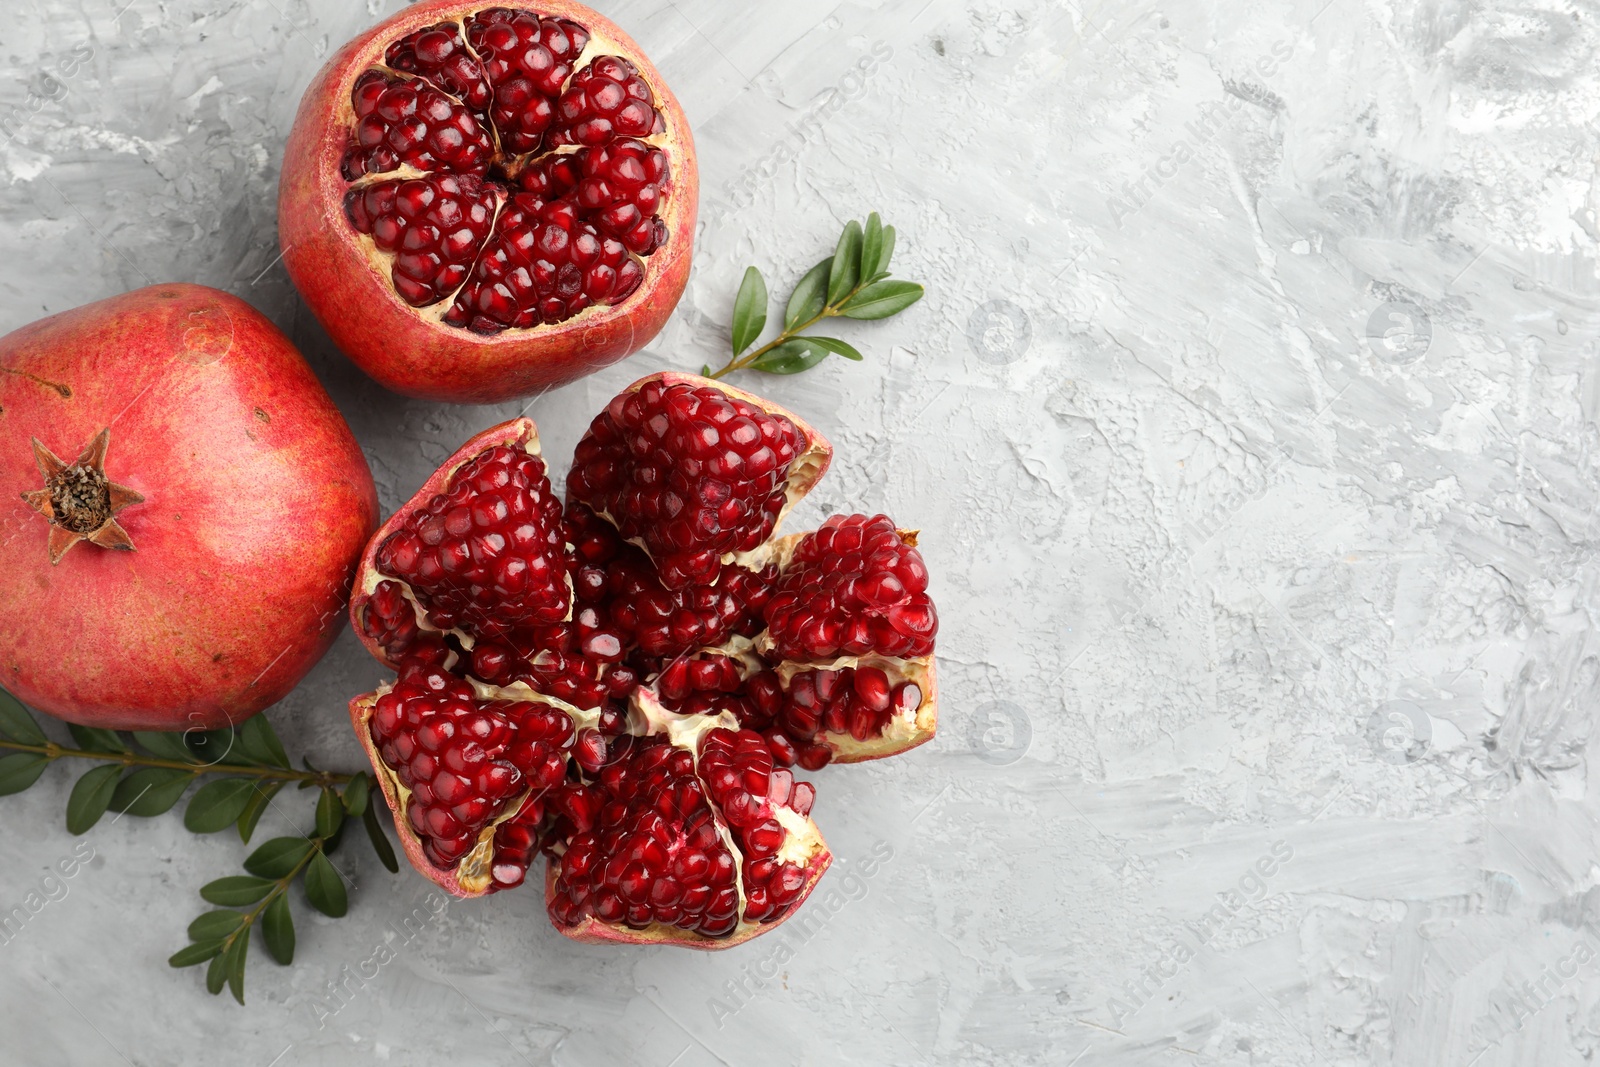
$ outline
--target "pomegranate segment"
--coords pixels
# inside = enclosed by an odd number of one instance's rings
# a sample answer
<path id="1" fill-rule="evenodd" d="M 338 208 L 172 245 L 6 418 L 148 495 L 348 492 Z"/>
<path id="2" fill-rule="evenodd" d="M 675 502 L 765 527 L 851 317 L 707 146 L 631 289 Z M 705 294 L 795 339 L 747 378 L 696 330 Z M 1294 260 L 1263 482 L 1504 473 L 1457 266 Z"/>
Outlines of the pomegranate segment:
<path id="1" fill-rule="evenodd" d="M 477 701 L 472 685 L 436 666 L 407 664 L 393 690 L 380 693 L 373 706 L 369 729 L 383 765 L 402 786 L 403 812 L 412 832 L 421 839 L 424 854 L 436 868 L 462 868 L 457 875 L 464 883 L 491 872 L 495 887 L 521 884 L 521 875 L 512 876 L 504 859 L 489 859 L 495 852 L 484 844 L 484 831 L 518 797 L 537 799 L 563 782 L 567 750 L 576 732 L 573 723 L 563 711 L 531 702 Z M 510 809 L 520 813 L 521 803 Z"/>
<path id="2" fill-rule="evenodd" d="M 517 155 L 537 151 L 555 117 L 555 105 L 573 71 L 573 63 L 589 42 L 588 30 L 570 21 L 501 8 L 486 11 L 467 19 L 468 41 L 484 61 L 484 68 L 494 87 L 491 117 L 507 150 Z"/>
<path id="3" fill-rule="evenodd" d="M 408 80 L 373 70 L 357 81 L 351 95 L 357 121 L 342 169 L 345 178 L 352 182 L 365 175 L 386 173 L 406 165 L 421 171 L 443 171 L 463 175 L 481 176 L 487 171 L 493 152 L 492 138 L 468 109 L 440 90 L 420 80 Z"/>
<path id="4" fill-rule="evenodd" d="M 588 213 L 602 232 L 621 240 L 630 251 L 645 257 L 658 248 L 667 240 L 667 229 L 658 212 L 671 173 L 667 153 L 642 141 L 630 138 L 607 145 L 580 149 L 570 154 L 547 156 L 522 172 L 517 182 L 523 190 L 551 200 L 573 194 L 580 209 Z"/>
<path id="5" fill-rule="evenodd" d="M 552 923 L 565 934 L 578 940 L 641 943 L 666 941 L 704 948 L 729 947 L 785 920 L 818 880 L 832 859 L 809 814 L 815 791 L 778 767 L 761 736 L 736 730 L 728 717 L 672 716 L 642 692 L 635 707 L 651 732 L 610 741 L 609 757 L 593 779 L 569 786 L 551 801 L 562 814 L 553 824 L 546 901 Z"/>
<path id="6" fill-rule="evenodd" d="M 357 231 L 371 236 L 378 250 L 395 256 L 390 275 L 396 291 L 409 304 L 417 308 L 437 303 L 460 289 L 491 229 L 498 206 L 498 191 L 471 176 L 439 175 L 418 179 L 384 181 L 351 189 L 345 200 L 346 217 Z"/>
<path id="7" fill-rule="evenodd" d="M 385 63 L 395 70 L 419 76 L 431 82 L 478 114 L 488 111 L 492 95 L 483 67 L 463 42 L 459 27 L 451 23 L 442 23 L 409 34 L 390 46 L 385 54 Z"/>
<path id="8" fill-rule="evenodd" d="M 558 107 L 559 124 L 552 138 L 552 145 L 602 145 L 616 138 L 640 138 L 658 135 L 664 131 L 664 119 L 655 106 L 654 94 L 632 63 L 621 56 L 601 56 L 581 70 L 561 97 Z"/>
<path id="9" fill-rule="evenodd" d="M 563 622 L 570 612 L 571 598 L 565 558 L 560 504 L 554 497 L 542 458 L 504 443 L 475 456 L 452 476 L 448 492 L 436 495 L 383 540 L 376 555 L 377 569 L 408 584 L 432 627 L 441 631 L 462 628 L 486 637 L 506 637 L 536 626 Z"/>
<path id="10" fill-rule="evenodd" d="M 516 194 L 497 222 L 494 235 L 479 257 L 469 280 L 442 321 L 449 325 L 465 327 L 482 334 L 562 322 L 590 306 L 619 304 L 638 288 L 645 274 L 618 239 L 603 236 L 592 223 L 583 220 L 570 200 L 545 202 L 531 194 Z"/>
<path id="11" fill-rule="evenodd" d="M 901 532 L 885 515 L 830 517 L 820 530 L 801 538 L 765 611 L 774 653 L 783 659 L 816 660 L 872 654 L 894 657 L 926 656 L 932 652 L 938 617 L 927 593 L 928 572 L 912 536 Z"/>
<path id="12" fill-rule="evenodd" d="M 615 524 L 624 538 L 640 542 L 660 570 L 662 582 L 670 588 L 714 582 L 725 560 L 756 550 L 769 539 L 789 501 L 796 467 L 812 442 L 786 414 L 768 410 L 708 380 L 704 386 L 662 378 L 620 394 L 594 422 L 578 446 L 568 483 L 568 498 L 584 503 Z"/>
<path id="13" fill-rule="evenodd" d="M 591 792 L 600 814 L 592 825 L 574 824 L 574 834 L 562 845 L 558 861 L 552 865 L 555 886 L 547 901 L 550 918 L 560 928 L 576 927 L 588 918 L 641 930 L 661 923 L 712 938 L 728 936 L 739 922 L 738 863 L 725 841 L 723 829 L 707 801 L 705 787 L 695 773 L 695 753 L 671 746 L 664 738 L 625 745 L 618 757 L 604 767 Z"/>

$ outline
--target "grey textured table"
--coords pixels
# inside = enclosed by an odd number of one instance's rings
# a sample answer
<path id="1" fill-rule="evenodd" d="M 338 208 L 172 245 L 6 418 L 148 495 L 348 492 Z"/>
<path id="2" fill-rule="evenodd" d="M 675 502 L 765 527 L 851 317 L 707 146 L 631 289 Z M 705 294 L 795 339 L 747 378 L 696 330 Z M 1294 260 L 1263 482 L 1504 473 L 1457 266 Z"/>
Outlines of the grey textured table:
<path id="1" fill-rule="evenodd" d="M 342 921 L 303 918 L 296 966 L 251 963 L 248 1007 L 204 994 L 198 972 L 167 969 L 205 880 L 237 869 L 238 841 L 187 835 L 177 817 L 103 824 L 77 842 L 62 827 L 66 774 L 0 804 L 0 911 L 20 903 L 74 847 L 94 858 L 0 950 L 0 1061 L 7 1065 L 457 1063 L 600 1065 L 895 1064 L 1558 1065 L 1588 1063 L 1600 1044 L 1595 788 L 1586 774 L 1596 702 L 1597 277 L 1597 14 L 1589 5 L 1338 0 L 1099 4 L 926 0 L 751 4 L 727 0 L 624 0 L 600 5 L 655 57 L 696 123 L 704 188 L 699 260 L 679 313 L 647 353 L 532 404 L 551 456 L 566 457 L 590 416 L 633 376 L 717 359 L 739 273 L 753 261 L 778 285 L 799 276 L 850 217 L 876 208 L 901 229 L 900 271 L 929 285 L 930 298 L 901 318 L 847 332 L 870 356 L 793 379 L 744 380 L 806 415 L 839 446 L 833 473 L 796 519 L 878 508 L 921 530 L 940 605 L 944 730 L 933 744 L 897 761 L 819 773 L 819 818 L 841 857 L 796 930 L 723 954 L 579 947 L 554 934 L 533 891 L 431 911 L 428 885 L 353 850 L 353 915 Z M 299 342 L 351 420 L 392 509 L 468 434 L 520 411 L 432 406 L 385 395 L 333 351 L 278 265 L 273 205 L 280 150 L 301 91 L 330 48 L 398 6 L 389 0 L 130 0 L 23 0 L 4 15 L 1 328 L 158 280 L 204 281 L 254 301 Z M 359 766 L 343 703 L 381 674 L 349 635 L 272 717 L 292 748 L 329 765 Z"/>

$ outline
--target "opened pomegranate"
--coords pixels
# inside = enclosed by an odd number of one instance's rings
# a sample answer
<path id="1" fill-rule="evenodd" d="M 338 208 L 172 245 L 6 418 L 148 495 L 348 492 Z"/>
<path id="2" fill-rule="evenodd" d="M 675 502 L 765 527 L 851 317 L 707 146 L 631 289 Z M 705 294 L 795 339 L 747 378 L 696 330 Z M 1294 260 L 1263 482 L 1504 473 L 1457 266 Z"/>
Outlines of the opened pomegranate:
<path id="1" fill-rule="evenodd" d="M 915 536 L 882 517 L 837 516 L 810 534 L 777 536 L 783 517 L 826 471 L 832 448 L 803 420 L 751 394 L 696 376 L 661 373 L 636 382 L 607 405 L 577 448 L 565 507 L 555 498 L 532 422 L 518 419 L 472 438 L 373 538 L 364 557 L 351 617 L 373 655 L 400 670 L 396 684 L 352 702 L 352 717 L 394 808 L 400 835 L 417 868 L 450 891 L 472 896 L 522 884 L 535 851 L 547 852 L 546 907 L 556 927 L 572 938 L 725 947 L 760 933 L 790 915 L 829 864 L 829 854 L 810 816 L 816 792 L 790 769 L 888 756 L 929 740 L 937 724 L 933 655 L 936 618 Z"/>
<path id="2" fill-rule="evenodd" d="M 348 427 L 299 353 L 270 322 L 237 298 L 204 287 L 173 284 L 144 289 L 47 318 L 0 339 L 0 472 L 9 506 L 0 575 L 0 686 L 39 709 L 76 723 L 104 728 L 178 731 L 239 722 L 282 698 L 327 651 L 338 631 L 358 555 L 377 522 L 377 500 L 370 470 Z"/>
<path id="3" fill-rule="evenodd" d="M 677 102 L 636 44 L 603 16 L 571 0 L 501 3 L 422 0 L 340 48 L 308 89 L 289 138 L 280 187 L 280 233 L 286 267 L 305 300 L 341 349 L 383 385 L 411 396 L 463 402 L 497 402 L 567 382 L 637 351 L 659 332 L 684 290 L 690 265 L 698 185 L 692 136 Z"/>

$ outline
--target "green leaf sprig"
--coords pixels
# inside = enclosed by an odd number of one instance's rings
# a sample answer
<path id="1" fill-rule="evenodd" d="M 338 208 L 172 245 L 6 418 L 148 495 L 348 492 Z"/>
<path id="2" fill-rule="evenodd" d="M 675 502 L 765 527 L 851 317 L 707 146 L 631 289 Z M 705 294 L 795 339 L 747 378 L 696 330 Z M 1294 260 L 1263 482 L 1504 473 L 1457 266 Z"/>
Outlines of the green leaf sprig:
<path id="1" fill-rule="evenodd" d="M 895 229 L 884 225 L 876 211 L 863 224 L 853 219 L 845 226 L 833 254 L 815 265 L 800 281 L 786 303 L 782 330 L 773 340 L 746 354 L 767 327 L 769 296 L 764 277 L 755 266 L 748 267 L 735 300 L 731 328 L 732 359 L 718 371 L 704 365 L 702 375 L 718 380 L 733 372 L 746 369 L 775 374 L 793 374 L 811 369 L 831 354 L 858 361 L 864 358 L 855 347 L 837 338 L 805 335 L 805 331 L 826 318 L 839 317 L 861 320 L 885 319 L 910 307 L 924 295 L 924 288 L 916 283 L 890 278 L 888 268 L 895 246 Z"/>
<path id="2" fill-rule="evenodd" d="M 226 986 L 242 1005 L 250 929 L 259 926 L 268 952 L 282 966 L 292 962 L 296 940 L 288 890 L 299 879 L 311 906 L 331 917 L 342 917 L 349 909 L 345 881 L 328 858 L 341 842 L 348 819 L 360 819 L 379 859 L 393 873 L 400 867 L 380 822 L 381 794 L 373 801 L 373 780 L 367 772 L 347 774 L 318 770 L 307 761 L 296 770 L 265 716 L 257 715 L 234 729 L 180 733 L 137 731 L 127 733 L 69 725 L 76 748 L 51 741 L 28 710 L 10 694 L 0 689 L 0 797 L 31 788 L 50 764 L 68 758 L 98 762 L 78 779 L 69 796 L 65 820 L 70 833 L 83 835 L 109 811 L 151 818 L 169 812 L 197 781 L 208 778 L 190 797 L 184 813 L 185 828 L 204 835 L 235 827 L 242 842 L 248 844 L 265 809 L 288 783 L 319 790 L 312 831 L 304 836 L 275 838 L 260 845 L 242 863 L 247 874 L 219 878 L 200 888 L 202 899 L 218 907 L 199 916 L 188 928 L 191 944 L 168 959 L 175 968 L 209 962 L 205 986 L 215 995 Z"/>

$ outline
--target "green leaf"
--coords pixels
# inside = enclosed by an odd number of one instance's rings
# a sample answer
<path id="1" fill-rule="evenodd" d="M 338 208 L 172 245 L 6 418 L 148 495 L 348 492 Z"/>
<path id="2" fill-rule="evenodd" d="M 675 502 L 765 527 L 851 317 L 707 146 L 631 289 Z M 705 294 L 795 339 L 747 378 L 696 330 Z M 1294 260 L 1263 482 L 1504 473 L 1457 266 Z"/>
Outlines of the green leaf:
<path id="1" fill-rule="evenodd" d="M 242 842 L 248 844 L 259 821 L 274 795 L 283 787 L 284 783 L 278 782 L 267 785 L 258 782 L 256 788 L 247 801 L 244 809 L 237 822 L 238 831 Z"/>
<path id="2" fill-rule="evenodd" d="M 207 991 L 214 995 L 219 994 L 227 979 L 227 963 L 225 955 L 217 955 L 211 962 L 208 968 L 206 982 Z"/>
<path id="3" fill-rule="evenodd" d="M 186 828 L 195 833 L 214 833 L 234 824 L 242 815 L 256 784 L 253 779 L 239 778 L 226 778 L 208 783 L 196 792 L 189 802 L 184 819 Z"/>
<path id="4" fill-rule="evenodd" d="M 836 304 L 855 287 L 859 279 L 863 237 L 861 225 L 852 219 L 842 233 L 830 267 L 827 292 L 827 304 L 832 305 Z"/>
<path id="5" fill-rule="evenodd" d="M 396 856 L 380 823 L 378 813 L 381 806 L 386 814 L 388 806 L 370 803 L 362 817 L 370 841 L 380 861 L 392 873 L 398 873 L 399 867 Z"/>
<path id="6" fill-rule="evenodd" d="M 867 278 L 877 274 L 881 268 L 879 261 L 883 247 L 883 229 L 880 217 L 877 212 L 872 212 L 869 216 L 864 230 L 860 269 L 860 277 Z"/>
<path id="7" fill-rule="evenodd" d="M 731 332 L 733 356 L 738 357 L 758 338 L 765 327 L 767 319 L 769 296 L 763 277 L 757 267 L 751 266 L 746 271 L 740 286 L 734 306 Z"/>
<path id="8" fill-rule="evenodd" d="M 750 365 L 749 369 L 774 374 L 793 374 L 808 370 L 822 361 L 829 354 L 826 349 L 812 344 L 805 338 L 797 338 L 789 341 L 767 353 Z"/>
<path id="9" fill-rule="evenodd" d="M 841 307 L 841 314 L 852 319 L 873 320 L 886 318 L 905 310 L 923 297 L 925 291 L 921 285 L 905 281 L 889 279 L 873 283 L 863 288 Z"/>
<path id="10" fill-rule="evenodd" d="M 707 364 L 703 364 L 700 373 L 702 377 L 710 378 L 716 372 Z"/>
<path id="11" fill-rule="evenodd" d="M 243 875 L 222 877 L 201 887 L 200 894 L 207 902 L 226 907 L 239 907 L 259 902 L 273 889 L 276 883 L 268 879 Z"/>
<path id="12" fill-rule="evenodd" d="M 305 876 L 305 888 L 309 902 L 318 910 L 331 917 L 337 918 L 346 915 L 348 908 L 348 900 L 345 886 L 341 877 L 326 856 L 319 851 L 308 866 Z"/>
<path id="13" fill-rule="evenodd" d="M 347 813 L 353 817 L 361 817 L 369 804 L 371 779 L 369 775 L 360 772 L 345 787 L 342 797 L 342 802 Z"/>
<path id="14" fill-rule="evenodd" d="M 264 714 L 257 714 L 238 727 L 238 750 L 251 762 L 267 766 L 290 768 L 291 764 L 281 742 Z"/>
<path id="15" fill-rule="evenodd" d="M 813 319 L 823 311 L 826 305 L 828 279 L 832 261 L 830 257 L 816 264 L 800 281 L 791 295 L 786 307 L 784 328 L 788 332 Z"/>
<path id="16" fill-rule="evenodd" d="M 313 846 L 311 841 L 303 837 L 281 837 L 271 839 L 260 846 L 244 861 L 244 868 L 251 873 L 266 878 L 280 879 L 286 877 L 299 866 Z"/>
<path id="17" fill-rule="evenodd" d="M 877 270 L 872 273 L 886 274 L 890 265 L 896 242 L 896 232 L 893 226 L 885 226 L 883 233 L 883 246 L 877 264 Z"/>
<path id="18" fill-rule="evenodd" d="M 108 753 L 124 753 L 130 750 L 115 731 L 80 726 L 76 724 L 69 724 L 69 731 L 80 748 L 91 752 Z"/>
<path id="19" fill-rule="evenodd" d="M 295 932 L 287 894 L 280 895 L 269 904 L 263 913 L 261 927 L 264 941 L 271 955 L 279 964 L 287 966 L 292 963 L 296 944 Z"/>
<path id="20" fill-rule="evenodd" d="M 109 805 L 110 810 L 146 817 L 158 816 L 170 810 L 182 796 L 194 778 L 192 773 L 175 768 L 143 767 L 135 770 L 117 784 Z"/>
<path id="21" fill-rule="evenodd" d="M 336 792 L 325 788 L 319 797 L 315 817 L 316 836 L 325 840 L 333 837 L 344 820 L 343 806 Z"/>
<path id="22" fill-rule="evenodd" d="M 236 732 L 232 726 L 217 730 L 207 731 L 194 730 L 185 734 L 185 740 L 191 751 L 191 758 L 206 765 L 211 766 L 223 763 L 231 756 L 237 757 L 236 752 L 238 745 Z"/>
<path id="23" fill-rule="evenodd" d="M 34 784 L 50 761 L 46 756 L 23 752 L 0 757 L 0 796 L 15 794 L 25 790 Z"/>
<path id="24" fill-rule="evenodd" d="M 77 835 L 85 833 L 96 824 L 106 811 L 116 788 L 118 780 L 124 768 L 119 763 L 94 768 L 84 774 L 73 787 L 67 806 L 67 827 L 70 833 Z"/>
<path id="25" fill-rule="evenodd" d="M 34 745 L 43 745 L 47 743 L 47 739 L 34 718 L 22 704 L 10 693 L 0 689 L 0 734 L 20 743 Z"/>
<path id="26" fill-rule="evenodd" d="M 135 741 L 148 752 L 160 758 L 191 763 L 195 762 L 194 754 L 185 742 L 183 734 L 155 732 L 151 731 L 137 731 L 132 734 Z"/>
<path id="27" fill-rule="evenodd" d="M 192 944 L 172 955 L 168 961 L 169 965 L 175 968 L 182 968 L 196 965 L 216 957 L 222 950 L 221 940 Z"/>
<path id="28" fill-rule="evenodd" d="M 199 916 L 188 926 L 188 936 L 196 942 L 220 941 L 241 927 L 245 920 L 244 914 L 234 910 L 212 910 Z"/>
<path id="29" fill-rule="evenodd" d="M 234 940 L 222 957 L 227 976 L 227 984 L 236 1001 L 241 1005 L 245 1003 L 243 987 L 247 953 L 250 940 L 248 936 L 240 936 Z"/>
<path id="30" fill-rule="evenodd" d="M 833 338 L 823 337 L 805 336 L 797 339 L 806 342 L 813 346 L 820 347 L 830 352 L 855 361 L 862 361 L 864 357 L 858 350 L 844 341 Z"/>

